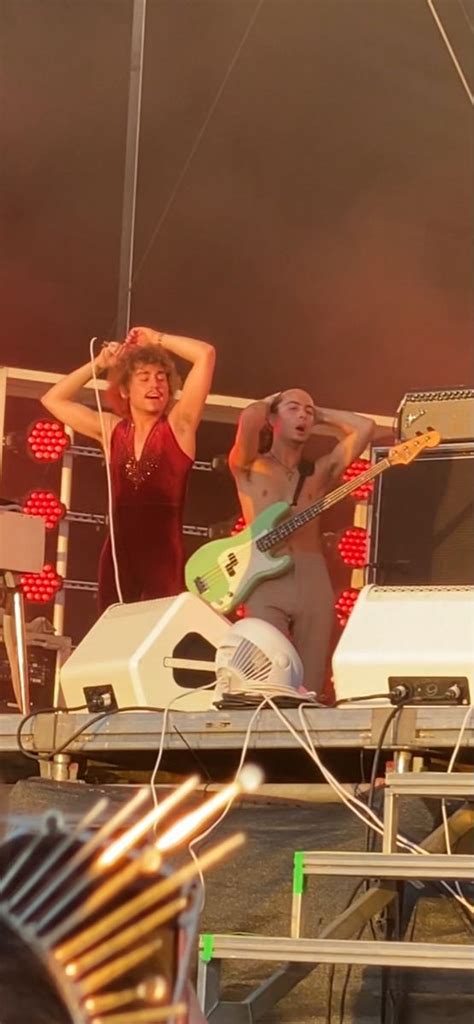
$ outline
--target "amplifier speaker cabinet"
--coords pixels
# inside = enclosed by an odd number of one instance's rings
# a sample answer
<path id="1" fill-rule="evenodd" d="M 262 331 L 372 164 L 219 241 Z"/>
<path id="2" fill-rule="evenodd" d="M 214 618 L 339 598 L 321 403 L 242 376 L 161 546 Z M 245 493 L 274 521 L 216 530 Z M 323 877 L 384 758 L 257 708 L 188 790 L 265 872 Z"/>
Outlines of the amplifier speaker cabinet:
<path id="1" fill-rule="evenodd" d="M 30 699 L 30 706 L 32 711 L 56 705 L 56 693 L 55 689 L 61 665 L 65 662 L 71 651 L 71 639 L 46 632 L 33 632 L 27 627 L 26 637 Z M 0 623 L 0 714 L 19 712 L 12 685 L 11 670 L 6 647 L 4 642 L 3 627 Z"/>
<path id="2" fill-rule="evenodd" d="M 369 567 L 366 582 L 389 586 L 474 585 L 474 444 L 442 445 L 424 452 L 407 467 L 398 467 L 378 477 L 369 513 Z M 373 449 L 373 458 L 378 461 L 386 456 L 387 448 Z"/>

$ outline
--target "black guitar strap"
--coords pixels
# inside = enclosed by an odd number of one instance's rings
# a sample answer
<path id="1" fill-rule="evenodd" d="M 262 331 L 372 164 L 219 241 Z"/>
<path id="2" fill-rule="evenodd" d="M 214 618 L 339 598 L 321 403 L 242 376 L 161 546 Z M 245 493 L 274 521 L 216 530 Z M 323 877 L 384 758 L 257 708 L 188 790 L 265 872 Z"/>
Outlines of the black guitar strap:
<path id="1" fill-rule="evenodd" d="M 304 484 L 305 479 L 313 474 L 315 466 L 314 460 L 301 459 L 298 465 L 299 474 L 292 502 L 292 507 L 296 506 Z"/>

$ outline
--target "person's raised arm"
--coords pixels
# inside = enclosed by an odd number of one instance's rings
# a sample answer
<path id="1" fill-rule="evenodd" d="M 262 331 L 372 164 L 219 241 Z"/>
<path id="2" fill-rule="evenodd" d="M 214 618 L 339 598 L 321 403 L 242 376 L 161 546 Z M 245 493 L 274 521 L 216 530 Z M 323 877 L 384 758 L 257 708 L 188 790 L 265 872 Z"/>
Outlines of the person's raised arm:
<path id="1" fill-rule="evenodd" d="M 326 475 L 329 484 L 336 481 L 350 464 L 361 455 L 372 437 L 375 425 L 374 421 L 368 417 L 346 411 L 316 408 L 316 422 L 336 427 L 343 436 L 331 452 L 319 461 L 319 467 Z"/>
<path id="2" fill-rule="evenodd" d="M 102 442 L 102 436 L 99 413 L 74 400 L 74 396 L 90 381 L 93 376 L 92 362 L 88 362 L 64 377 L 41 397 L 42 404 L 52 415 L 75 431 Z M 97 376 L 114 364 L 121 347 L 120 343 L 113 342 L 103 346 L 100 352 L 94 361 L 94 369 Z M 108 413 L 104 413 L 104 417 L 109 429 L 112 421 L 117 418 Z"/>
<path id="3" fill-rule="evenodd" d="M 156 343 L 160 345 L 171 354 L 191 363 L 191 368 L 185 379 L 179 399 L 170 412 L 169 422 L 181 445 L 192 456 L 195 433 L 203 414 L 204 406 L 210 390 L 214 371 L 216 353 L 214 346 L 207 342 L 187 337 L 158 332 L 148 328 L 140 327 L 133 329 L 127 337 L 138 344 Z"/>
<path id="4" fill-rule="evenodd" d="M 258 455 L 261 432 L 267 423 L 273 402 L 278 397 L 278 393 L 262 400 L 254 402 L 243 411 L 240 417 L 235 441 L 228 460 L 231 471 L 245 470 L 249 468 Z"/>

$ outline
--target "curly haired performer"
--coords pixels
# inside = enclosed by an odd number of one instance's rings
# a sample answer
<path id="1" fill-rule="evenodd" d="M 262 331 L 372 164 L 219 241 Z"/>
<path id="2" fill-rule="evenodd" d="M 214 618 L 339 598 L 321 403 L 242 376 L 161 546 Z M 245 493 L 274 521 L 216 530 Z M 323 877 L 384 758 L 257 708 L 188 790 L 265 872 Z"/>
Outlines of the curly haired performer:
<path id="1" fill-rule="evenodd" d="M 104 345 L 94 364 L 95 373 L 107 372 L 110 383 L 108 397 L 114 413 L 104 413 L 106 439 L 102 437 L 99 414 L 73 399 L 77 392 L 93 377 L 92 364 L 88 363 L 66 376 L 43 396 L 42 403 L 50 413 L 73 429 L 106 445 L 110 459 L 113 502 L 113 525 L 122 597 L 127 602 L 177 595 L 184 589 L 184 552 L 182 534 L 182 514 L 188 477 L 195 455 L 196 433 L 211 385 L 215 361 L 215 347 L 203 341 L 161 333 L 146 327 L 132 329 L 124 343 L 113 342 Z M 102 551 L 99 568 L 99 608 L 101 612 L 118 598 L 109 536 Z M 175 398 L 179 380 L 171 355 L 192 363 L 179 399 Z"/>

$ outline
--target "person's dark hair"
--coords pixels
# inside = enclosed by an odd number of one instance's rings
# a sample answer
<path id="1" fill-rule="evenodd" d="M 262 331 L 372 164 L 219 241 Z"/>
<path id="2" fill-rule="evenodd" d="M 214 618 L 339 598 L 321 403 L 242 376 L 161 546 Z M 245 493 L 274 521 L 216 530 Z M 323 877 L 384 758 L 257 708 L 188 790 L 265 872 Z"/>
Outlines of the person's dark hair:
<path id="1" fill-rule="evenodd" d="M 121 389 L 127 389 L 132 374 L 138 367 L 147 365 L 158 366 L 163 369 L 167 376 L 169 391 L 169 399 L 165 412 L 166 414 L 174 403 L 176 393 L 180 386 L 181 382 L 174 362 L 163 346 L 150 343 L 145 345 L 127 345 L 123 353 L 108 376 L 109 386 L 106 395 L 106 400 L 115 413 L 122 417 L 129 417 L 130 411 L 128 399 L 121 396 Z"/>
<path id="2" fill-rule="evenodd" d="M 266 454 L 271 448 L 273 441 L 273 430 L 271 425 L 268 420 L 260 432 L 258 450 L 260 454 Z M 275 396 L 269 406 L 269 414 L 273 414 L 277 412 L 283 397 L 283 392 L 281 392 Z"/>
<path id="3" fill-rule="evenodd" d="M 280 394 L 275 395 L 270 405 L 269 411 L 272 415 L 277 412 L 282 400 L 283 396 L 283 392 L 278 393 Z"/>
<path id="4" fill-rule="evenodd" d="M 8 924 L 0 916 L 0 1024 L 72 1024 L 72 1019 L 64 1003 L 54 987 L 50 976 L 46 968 L 32 950 Z"/>
<path id="5" fill-rule="evenodd" d="M 271 448 L 273 441 L 273 428 L 268 419 L 265 425 L 260 432 L 258 451 L 262 454 L 266 454 Z M 286 392 L 282 391 L 274 397 L 269 407 L 269 414 L 273 414 L 277 413 L 280 405 Z M 315 424 L 317 421 L 316 414 L 315 412 L 314 419 Z"/>

